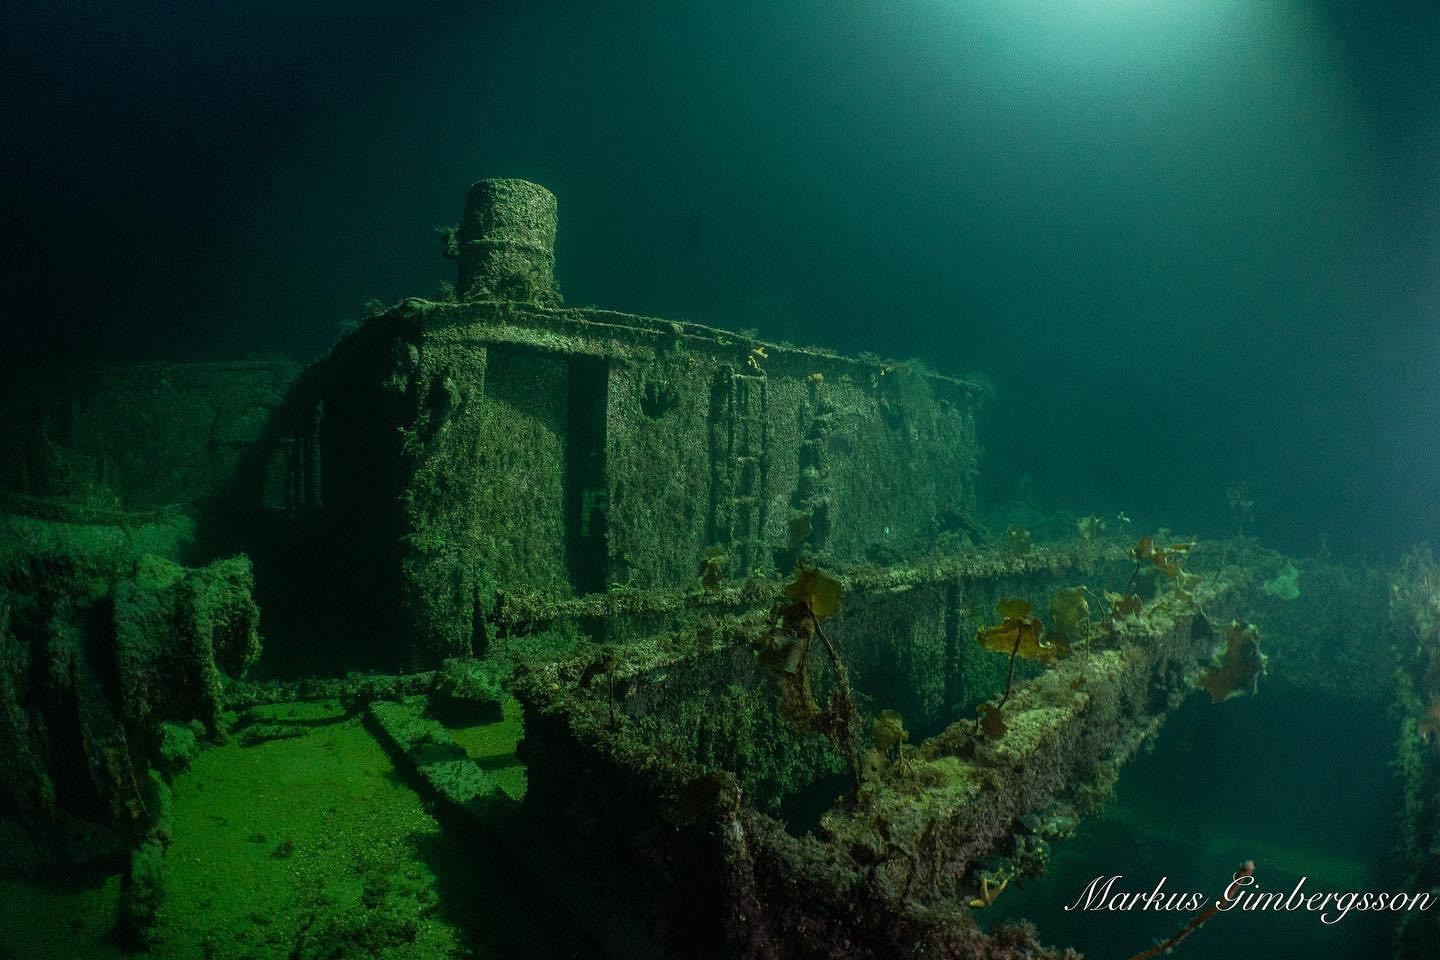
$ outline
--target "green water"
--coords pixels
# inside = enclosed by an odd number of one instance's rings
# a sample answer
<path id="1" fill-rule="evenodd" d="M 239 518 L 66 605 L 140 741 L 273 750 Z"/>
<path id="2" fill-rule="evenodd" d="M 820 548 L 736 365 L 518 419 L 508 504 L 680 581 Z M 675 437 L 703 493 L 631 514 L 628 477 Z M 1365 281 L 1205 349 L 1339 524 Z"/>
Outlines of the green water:
<path id="1" fill-rule="evenodd" d="M 1390 765 L 1393 729 L 1382 706 L 1277 687 L 1254 699 L 1213 706 L 1202 696 L 1193 697 L 1169 720 L 1153 747 L 1123 771 L 1113 803 L 1098 817 L 1083 822 L 1074 837 L 1054 843 L 1051 872 L 1001 896 L 985 917 L 986 922 L 1025 917 L 1037 924 L 1045 941 L 1071 945 L 1093 957 L 1128 957 L 1180 931 L 1193 913 L 1067 911 L 1094 877 L 1125 876 L 1113 889 L 1149 892 L 1163 876 L 1168 891 L 1201 891 L 1213 900 L 1243 860 L 1254 860 L 1260 889 L 1289 893 L 1302 875 L 1308 892 L 1393 890 L 1398 793 Z M 1335 926 L 1322 924 L 1315 913 L 1230 913 L 1220 914 L 1185 941 L 1176 954 L 1198 959 L 1255 955 L 1288 960 L 1317 957 L 1360 960 L 1388 954 L 1393 928 L 1389 915 L 1353 912 Z"/>
<path id="2" fill-rule="evenodd" d="M 264 711 L 278 720 L 315 725 L 308 736 L 245 747 L 234 743 L 205 750 L 175 783 L 175 838 L 165 857 L 165 893 L 151 948 L 142 955 L 164 960 L 193 960 L 207 957 L 264 960 L 379 957 L 412 960 L 449 960 L 475 956 L 587 957 L 584 942 L 551 910 L 528 876 L 480 838 L 444 826 L 359 720 L 344 718 L 334 704 L 300 704 Z M 115 959 L 130 955 L 111 942 L 120 884 L 119 876 L 89 873 L 39 884 L 0 880 L 0 955 L 21 960 Z M 523 796 L 525 773 L 512 754 L 519 731 L 518 705 L 509 700 L 502 723 L 454 731 L 469 754 L 498 777 L 507 794 Z"/>
<path id="3" fill-rule="evenodd" d="M 981 0 L 488 3 L 396 5 L 219 0 L 200 9 L 135 0 L 124 5 L 16 3 L 0 30 L 0 93 L 5 131 L 0 391 L 50 369 L 281 356 L 305 368 L 376 303 L 452 298 L 456 267 L 438 255 L 434 229 L 454 223 L 467 185 L 488 176 L 533 179 L 559 198 L 555 277 L 566 302 L 711 325 L 733 334 L 891 357 L 987 385 L 973 440 L 984 452 L 975 477 L 921 477 L 977 499 L 963 532 L 940 514 L 930 524 L 997 548 L 1016 526 L 1040 542 L 1074 542 L 1079 518 L 1107 521 L 1111 535 L 1253 539 L 1303 565 L 1308 557 L 1386 571 L 1412 545 L 1440 543 L 1440 187 L 1440 5 L 1431 0 Z M 174 783 L 175 827 L 151 956 L 158 958 L 571 957 L 591 949 L 527 874 L 479 837 L 452 829 L 359 721 L 322 704 L 287 709 L 311 728 L 301 739 L 207 748 Z M 772 450 L 708 462 L 720 420 L 625 451 L 605 403 L 617 371 L 669 364 L 670 337 L 624 321 L 615 353 L 540 362 L 524 350 L 469 356 L 470 385 L 399 341 L 380 350 L 396 367 L 355 374 L 385 395 L 368 415 L 337 402 L 260 439 L 257 449 L 301 451 L 351 417 L 363 456 L 228 479 L 277 489 L 273 528 L 261 523 L 254 556 L 267 635 L 259 679 L 414 665 L 398 604 L 374 588 L 402 567 L 399 528 L 368 520 L 401 502 L 380 480 L 407 471 L 391 412 L 411 368 L 439 373 L 423 417 L 474 402 L 476 383 L 514 405 L 561 388 L 554 428 L 516 418 L 566 475 L 529 476 L 512 457 L 498 463 L 516 500 L 496 522 L 530 533 L 544 526 L 522 514 L 544 483 L 563 496 L 566 535 L 537 554 L 585 594 L 627 560 L 608 542 L 606 456 L 618 451 L 692 494 L 687 523 L 729 501 L 779 520 L 800 502 L 787 491 L 699 490 L 708 476 L 784 473 Z M 980 920 L 1033 919 L 1045 941 L 1122 959 L 1179 930 L 1186 915 L 1065 912 L 1092 877 L 1124 874 L 1128 889 L 1217 890 L 1249 858 L 1265 890 L 1391 890 L 1398 798 L 1391 705 L 1288 690 L 1280 655 L 1259 696 L 1214 707 L 1194 697 L 1122 774 L 1113 803 L 1055 846 L 1049 874 L 1008 888 Z M 200 460 L 235 449 L 268 400 L 209 415 L 95 409 L 70 398 L 18 448 L 6 438 L 34 405 L 24 390 L 0 426 L 0 492 L 50 497 L 44 478 L 83 481 L 108 513 L 110 473 L 180 418 Z M 0 960 L 121 958 L 112 938 L 120 880 L 99 869 L 36 883 L 0 879 Z M 1370 958 L 1388 954 L 1390 917 L 1359 913 L 1332 927 L 1301 913 L 1218 916 L 1182 946 L 1181 957 Z M 514 702 L 500 724 L 453 728 L 454 740 L 515 800 L 526 793 Z M 40 729 L 70 704 L 26 703 L 0 716 L 0 742 L 54 736 L 64 779 L 85 779 L 76 725 Z M 812 830 L 849 781 L 835 775 L 787 797 L 778 812 L 796 836 Z M 104 552 L 176 555 L 199 527 L 176 514 L 160 537 L 117 526 Z M 531 586 L 485 577 L 430 585 L 464 615 Z M 775 406 L 812 404 L 824 379 L 792 391 L 741 350 L 732 370 Z M 1368 622 L 1333 633 L 1337 651 L 1373 653 L 1394 639 L 1381 586 Z M 1435 670 L 1400 649 L 1417 681 L 1408 732 L 1440 703 Z M 1333 690 L 1351 679 L 1348 661 L 1317 645 L 1307 680 Z M 292 486 L 313 487 L 359 504 L 332 528 Z M 438 526 L 423 548 L 465 574 L 471 545 Z M 1390 683 L 1390 660 L 1360 667 L 1370 691 Z M 646 545 L 699 562 L 710 542 Z M 914 471 L 925 471 L 924 425 L 889 419 L 917 440 Z M 450 638 L 484 653 L 483 616 Z M 653 392 L 638 414 L 656 422 L 675 413 Z M 660 453 L 690 445 L 703 454 L 657 469 Z M 43 664 L 14 667 L 44 700 Z M 336 547 L 281 534 L 293 519 Z M 73 631 L 61 603 L 35 621 Z M 182 463 L 147 463 L 136 472 L 163 478 Z M 475 540 L 510 543 L 511 532 L 476 528 Z M 139 390 L 166 396 L 164 366 Z M 0 820 L 24 807 L 0 792 Z M 315 642 L 322 624 L 346 642 Z M 345 590 L 315 589 L 321 571 Z"/>

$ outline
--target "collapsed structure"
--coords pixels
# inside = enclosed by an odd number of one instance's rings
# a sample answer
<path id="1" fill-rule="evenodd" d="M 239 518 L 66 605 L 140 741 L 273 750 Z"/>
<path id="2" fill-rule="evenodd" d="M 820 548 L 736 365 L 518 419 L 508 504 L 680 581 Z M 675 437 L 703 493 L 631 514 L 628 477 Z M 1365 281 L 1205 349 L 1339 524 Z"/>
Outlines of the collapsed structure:
<path id="1" fill-rule="evenodd" d="M 767 342 L 726 331 L 591 308 L 563 308 L 554 281 L 555 198 L 534 183 L 480 181 L 445 245 L 460 267 L 453 301 L 409 300 L 373 316 L 303 372 L 283 363 L 147 365 L 13 383 L 1 399 L 5 528 L 0 624 L 0 815 L 31 837 L 29 864 L 131 856 L 132 924 L 140 935 L 157 889 L 167 783 L 185 736 L 224 736 L 229 708 L 319 690 L 344 693 L 442 798 L 477 820 L 527 824 L 528 850 L 553 849 L 537 870 L 570 870 L 591 884 L 569 904 L 613 952 L 881 958 L 914 948 L 932 956 L 1061 957 L 1022 927 L 983 933 L 974 916 L 1017 876 L 1043 871 L 1049 844 L 1105 799 L 1121 765 L 1215 666 L 1233 620 L 1257 619 L 1274 638 L 1275 665 L 1302 682 L 1333 683 L 1332 657 L 1351 657 L 1351 680 L 1380 696 L 1392 667 L 1371 626 L 1385 619 L 1383 591 L 1310 597 L 1303 616 L 1265 589 L 1283 561 L 1243 543 L 1193 552 L 1193 572 L 1083 529 L 1065 545 L 1032 545 L 1021 530 L 997 545 L 976 520 L 978 384 L 906 364 Z M 523 702 L 529 788 L 520 812 L 446 740 L 436 701 L 496 697 L 498 681 Z M 1019 664 L 1023 627 L 1008 658 L 972 638 L 1021 600 L 1072 641 L 1071 656 Z M 1435 756 L 1412 742 L 1410 810 L 1417 837 L 1434 831 Z M 237 681 L 258 655 L 257 615 L 272 679 L 375 670 L 404 677 L 256 684 Z M 1418 739 L 1435 681 L 1421 668 L 1404 721 Z M 844 593 L 821 604 L 803 579 L 821 572 Z M 629 892 L 622 903 L 602 903 L 597 877 Z M 1129 582 L 1113 599 L 1079 586 Z"/>

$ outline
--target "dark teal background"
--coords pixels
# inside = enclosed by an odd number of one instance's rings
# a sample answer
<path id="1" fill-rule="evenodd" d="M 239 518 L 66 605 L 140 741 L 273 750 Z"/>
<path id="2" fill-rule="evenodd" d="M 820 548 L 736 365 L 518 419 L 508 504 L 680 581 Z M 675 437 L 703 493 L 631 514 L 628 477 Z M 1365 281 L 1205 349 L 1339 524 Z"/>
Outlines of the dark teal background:
<path id="1" fill-rule="evenodd" d="M 1440 532 L 1440 323 L 1440 110 L 1440 14 L 1431 2 L 1100 1 L 599 3 L 418 4 L 406 16 L 342 16 L 318 4 L 33 4 L 8 7 L 0 39 L 6 359 L 216 358 L 270 350 L 314 357 L 369 300 L 431 294 L 449 273 L 431 229 L 455 221 L 467 183 L 483 176 L 520 176 L 548 184 L 561 199 L 559 278 L 568 300 L 761 330 L 763 335 L 925 359 L 941 371 L 986 373 L 999 391 L 985 418 L 987 501 L 1000 502 L 1027 476 L 1039 500 L 1207 535 L 1233 531 L 1224 488 L 1248 480 L 1262 537 L 1303 556 L 1319 547 L 1384 556 Z"/>

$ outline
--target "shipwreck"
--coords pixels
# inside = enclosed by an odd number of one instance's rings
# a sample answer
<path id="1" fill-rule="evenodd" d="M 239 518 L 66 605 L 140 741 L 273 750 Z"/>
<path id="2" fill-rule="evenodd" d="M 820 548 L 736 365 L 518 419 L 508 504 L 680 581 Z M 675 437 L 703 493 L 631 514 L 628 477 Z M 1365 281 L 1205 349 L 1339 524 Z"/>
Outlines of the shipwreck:
<path id="1" fill-rule="evenodd" d="M 555 197 L 524 180 L 482 180 L 469 191 L 461 223 L 441 238 L 459 273 L 450 295 L 376 310 L 313 365 L 261 360 L 36 372 L 0 388 L 0 829 L 13 875 L 99 863 L 124 873 L 118 929 L 143 945 L 163 903 L 171 798 L 198 743 L 293 734 L 254 723 L 256 704 L 335 698 L 393 753 L 452 819 L 490 835 L 600 951 L 616 956 L 1061 958 L 1074 955 L 1032 927 L 979 922 L 1010 883 L 1045 872 L 1050 849 L 1104 803 L 1122 768 L 1188 696 L 1246 696 L 1268 672 L 1295 686 L 1345 687 L 1394 705 L 1410 888 L 1436 887 L 1440 578 L 1424 553 L 1396 571 L 1355 575 L 1325 560 L 1290 561 L 1243 537 L 1217 543 L 1114 533 L 1089 518 L 1059 542 L 986 529 L 975 503 L 984 384 L 903 362 L 777 343 L 722 329 L 563 304 L 554 280 Z M 483 724 L 509 696 L 523 708 L 524 799 L 508 796 L 450 734 L 456 712 Z M 1437 936 L 1432 914 L 1406 918 L 1395 956 L 1420 958 Z M 1321 589 L 1289 594 L 1297 566 Z"/>

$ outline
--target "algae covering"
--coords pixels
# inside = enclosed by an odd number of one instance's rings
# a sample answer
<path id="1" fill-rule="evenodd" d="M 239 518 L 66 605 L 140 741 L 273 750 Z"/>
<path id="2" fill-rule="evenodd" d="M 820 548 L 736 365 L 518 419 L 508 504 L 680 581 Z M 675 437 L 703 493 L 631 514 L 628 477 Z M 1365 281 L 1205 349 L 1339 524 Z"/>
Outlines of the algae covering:
<path id="1" fill-rule="evenodd" d="M 348 466 L 374 438 L 344 429 L 345 407 L 393 408 L 404 445 L 383 475 L 369 477 L 399 502 L 402 551 L 388 593 L 404 611 L 416 666 L 458 655 L 482 655 L 494 635 L 497 594 L 535 598 L 537 615 L 551 602 L 612 589 L 688 588 L 710 548 L 720 577 L 738 581 L 791 566 L 802 553 L 831 564 L 887 563 L 966 539 L 974 530 L 975 419 L 981 388 L 906 365 L 859 361 L 821 351 L 769 344 L 717 330 L 596 310 L 565 310 L 499 301 L 451 304 L 410 301 L 381 316 L 319 366 L 304 402 L 325 412 L 320 459 Z M 321 504 L 328 523 L 343 527 L 373 519 L 352 514 L 349 503 Z M 349 483 L 350 469 L 325 469 Z"/>
<path id="2" fill-rule="evenodd" d="M 304 728 L 304 735 L 248 747 L 235 742 L 203 751 L 175 783 L 173 838 L 165 859 L 165 894 L 154 919 L 149 954 L 158 957 L 463 957 L 475 955 L 558 957 L 576 956 L 582 945 L 528 908 L 538 896 L 518 867 L 476 873 L 471 867 L 490 856 L 478 838 L 444 828 L 356 716 L 348 717 L 338 700 L 262 708 L 252 722 Z M 35 887 L 7 881 L 0 938 L 13 955 L 31 957 L 122 957 L 130 954 L 106 942 L 120 893 L 119 882 L 99 877 Z M 483 759 L 512 752 L 516 726 L 507 723 L 499 741 L 479 744 L 476 755 Z M 524 787 L 501 770 L 511 790 Z"/>
<path id="3" fill-rule="evenodd" d="M 1237 488 L 1240 534 L 1224 541 L 1124 531 L 1129 517 L 985 516 L 976 497 L 982 385 L 910 363 L 849 356 L 699 325 L 562 304 L 554 278 L 555 197 L 534 183 L 491 179 L 471 188 L 460 225 L 442 234 L 459 273 L 453 296 L 377 309 L 303 372 L 279 362 L 135 366 L 6 384 L 0 467 L 0 955 L 256 958 L 646 956 L 1076 958 L 1045 931 L 990 908 L 1028 881 L 1043 889 L 1055 845 L 1105 819 L 1121 772 L 1179 710 L 1237 711 L 1272 686 L 1395 722 L 1406 889 L 1434 888 L 1440 698 L 1436 562 L 1419 550 L 1393 571 L 1280 555 L 1245 534 L 1253 501 Z M 1433 917 L 1406 915 L 1392 955 L 1426 957 Z"/>

